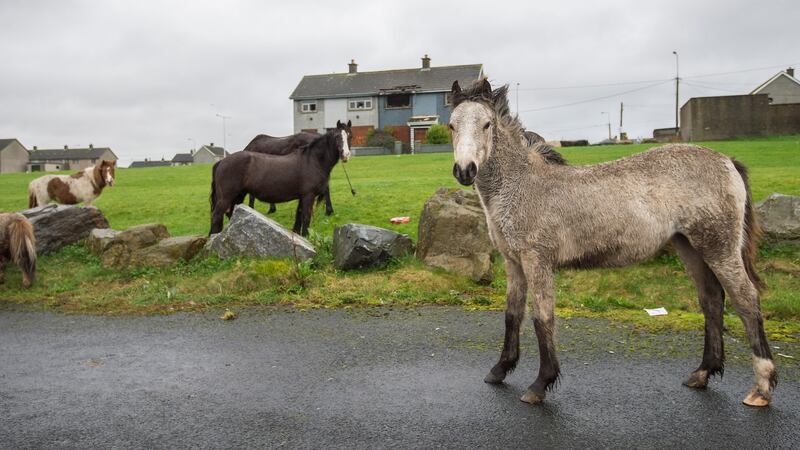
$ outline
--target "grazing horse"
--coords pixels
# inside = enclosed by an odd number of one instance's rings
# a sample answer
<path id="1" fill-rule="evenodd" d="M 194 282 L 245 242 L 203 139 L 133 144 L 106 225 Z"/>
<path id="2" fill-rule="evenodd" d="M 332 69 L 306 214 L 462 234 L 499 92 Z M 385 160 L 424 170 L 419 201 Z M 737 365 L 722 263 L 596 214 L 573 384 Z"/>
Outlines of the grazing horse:
<path id="1" fill-rule="evenodd" d="M 89 206 L 101 193 L 106 185 L 113 186 L 115 174 L 115 161 L 102 160 L 94 166 L 89 167 L 71 175 L 45 175 L 30 182 L 28 187 L 29 201 L 29 208 L 46 205 L 52 201 L 64 204 L 76 204 L 82 202 Z"/>
<path id="2" fill-rule="evenodd" d="M 350 156 L 350 142 L 352 137 L 349 125 L 337 121 L 337 127 L 318 137 L 297 151 L 284 155 L 272 155 L 243 151 L 232 154 L 214 165 L 212 169 L 211 200 L 211 234 L 221 232 L 223 225 L 223 215 L 230 215 L 235 205 L 243 202 L 246 195 L 251 194 L 263 202 L 278 203 L 298 199 L 298 203 L 293 231 L 307 236 L 313 208 L 314 199 L 320 197 L 327 188 L 331 171 L 340 158 L 346 162 Z"/>
<path id="3" fill-rule="evenodd" d="M 277 155 L 284 155 L 293 152 L 310 143 L 320 135 L 316 133 L 302 132 L 293 135 L 282 137 L 275 137 L 263 134 L 256 135 L 244 149 L 244 151 Z M 331 215 L 334 213 L 331 201 L 329 188 L 325 190 L 324 197 L 326 204 L 326 215 Z M 274 213 L 277 210 L 275 204 L 271 202 L 268 214 Z M 254 208 L 255 196 L 249 195 L 249 206 Z M 347 128 L 351 127 L 351 122 L 348 120 Z"/>
<path id="4" fill-rule="evenodd" d="M 710 149 L 688 144 L 667 145 L 611 162 L 586 166 L 570 166 L 542 156 L 555 151 L 540 143 L 538 152 L 522 144 L 523 127 L 508 110 L 507 85 L 493 91 L 487 79 L 481 79 L 463 92 L 456 81 L 452 87 L 454 106 L 449 125 L 452 132 L 455 162 L 452 173 L 462 185 L 475 185 L 485 213 L 492 243 L 504 256 L 507 275 L 506 337 L 499 361 L 484 379 L 488 383 L 501 383 L 516 366 L 519 356 L 519 333 L 529 295 L 540 358 L 539 375 L 520 400 L 534 404 L 541 402 L 559 377 L 560 368 L 555 349 L 554 272 L 558 268 L 620 267 L 648 259 L 669 241 L 673 244 L 695 286 L 705 318 L 705 345 L 701 364 L 683 384 L 693 388 L 706 388 L 709 376 L 724 373 L 723 320 L 725 292 L 743 322 L 751 348 L 756 383 L 742 402 L 752 406 L 768 406 L 777 377 L 760 310 L 759 290 L 764 287 L 753 266 L 760 232 L 753 210 L 746 169 L 742 164 Z"/>
<path id="5" fill-rule="evenodd" d="M 6 260 L 9 259 L 19 266 L 23 275 L 23 286 L 28 289 L 35 280 L 36 262 L 36 244 L 32 225 L 23 215 L 16 213 L 0 213 L 0 284 L 4 283 L 4 277 Z"/>

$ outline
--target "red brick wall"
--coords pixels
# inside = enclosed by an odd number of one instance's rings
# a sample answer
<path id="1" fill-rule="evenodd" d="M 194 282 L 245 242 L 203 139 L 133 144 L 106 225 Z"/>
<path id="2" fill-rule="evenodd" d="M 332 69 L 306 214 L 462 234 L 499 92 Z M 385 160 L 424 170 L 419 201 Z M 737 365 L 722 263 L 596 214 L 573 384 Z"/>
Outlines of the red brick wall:
<path id="1" fill-rule="evenodd" d="M 406 144 L 410 144 L 410 127 L 406 126 L 392 126 L 393 134 L 397 140 L 399 140 Z"/>
<path id="2" fill-rule="evenodd" d="M 362 146 L 366 145 L 366 140 L 367 134 L 370 130 L 374 128 L 373 126 L 351 126 L 352 138 L 352 146 Z"/>

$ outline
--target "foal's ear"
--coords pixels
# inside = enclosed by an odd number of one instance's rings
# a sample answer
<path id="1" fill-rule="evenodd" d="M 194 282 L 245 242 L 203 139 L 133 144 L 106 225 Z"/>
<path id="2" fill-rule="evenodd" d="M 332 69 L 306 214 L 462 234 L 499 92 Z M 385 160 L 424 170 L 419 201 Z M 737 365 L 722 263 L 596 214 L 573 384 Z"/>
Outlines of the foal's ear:
<path id="1" fill-rule="evenodd" d="M 453 94 L 457 94 L 461 93 L 461 89 L 459 84 L 457 80 L 453 82 L 451 89 L 451 93 Z"/>
<path id="2" fill-rule="evenodd" d="M 492 91 L 491 85 L 488 79 L 484 78 L 482 83 L 481 88 L 482 93 L 486 94 L 491 95 Z"/>

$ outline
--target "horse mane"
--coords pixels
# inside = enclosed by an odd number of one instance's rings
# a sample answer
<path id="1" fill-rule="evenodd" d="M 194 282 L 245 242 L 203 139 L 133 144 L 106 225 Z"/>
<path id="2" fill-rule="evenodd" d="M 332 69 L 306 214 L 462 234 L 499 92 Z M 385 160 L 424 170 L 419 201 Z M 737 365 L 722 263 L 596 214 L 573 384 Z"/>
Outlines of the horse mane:
<path id="1" fill-rule="evenodd" d="M 334 136 L 334 131 L 335 129 L 331 129 L 321 134 L 313 140 L 307 144 L 302 145 L 298 148 L 298 152 L 304 155 L 308 155 L 312 153 L 313 149 L 322 141 Z"/>
<path id="2" fill-rule="evenodd" d="M 507 84 L 487 92 L 488 78 L 482 77 L 474 82 L 467 88 L 453 94 L 453 108 L 466 101 L 471 101 L 481 103 L 493 109 L 496 115 L 498 127 L 502 128 L 511 135 L 520 137 L 519 142 L 526 142 L 528 147 L 536 150 L 543 158 L 546 163 L 560 165 L 566 165 L 567 163 L 563 156 L 552 147 L 542 142 L 533 142 L 537 137 L 543 140 L 538 134 L 526 131 L 519 119 L 519 115 L 512 115 L 508 101 L 508 95 L 509 85 Z"/>

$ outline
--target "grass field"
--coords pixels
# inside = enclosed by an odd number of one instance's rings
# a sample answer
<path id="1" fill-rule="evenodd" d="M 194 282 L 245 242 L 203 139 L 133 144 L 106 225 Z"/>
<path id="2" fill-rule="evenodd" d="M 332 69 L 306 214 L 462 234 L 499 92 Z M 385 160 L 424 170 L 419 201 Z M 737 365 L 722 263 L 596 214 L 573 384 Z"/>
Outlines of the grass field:
<path id="1" fill-rule="evenodd" d="M 322 249 L 312 266 L 297 267 L 287 261 L 239 260 L 219 261 L 213 258 L 161 270 L 112 271 L 104 269 L 80 244 L 41 259 L 39 285 L 28 292 L 19 291 L 19 271 L 11 268 L 6 286 L 0 287 L 0 300 L 40 305 L 57 310 L 107 313 L 130 312 L 158 312 L 219 306 L 283 303 L 314 306 L 340 306 L 370 304 L 410 305 L 423 303 L 454 304 L 485 308 L 502 307 L 505 281 L 501 263 L 497 262 L 496 281 L 492 286 L 478 286 L 456 275 L 426 269 L 411 258 L 396 262 L 386 270 L 342 273 L 332 269 L 329 249 L 334 226 L 354 222 L 391 228 L 416 238 L 418 218 L 425 200 L 440 186 L 458 187 L 451 174 L 452 154 L 355 157 L 346 166 L 357 195 L 351 197 L 341 166 L 333 170 L 331 189 L 336 214 L 327 218 L 319 207 L 312 222 L 312 240 Z M 558 275 L 558 302 L 561 314 L 608 315 L 638 317 L 643 307 L 664 306 L 676 313 L 659 323 L 696 324 L 699 318 L 694 291 L 677 259 L 668 256 L 633 267 L 613 270 L 563 271 Z M 104 212 L 113 228 L 121 229 L 142 223 L 159 222 L 166 224 L 173 235 L 206 234 L 209 226 L 210 165 L 143 169 L 117 169 L 117 185 L 106 190 L 95 204 Z M 750 168 L 753 196 L 757 202 L 773 192 L 800 195 L 800 136 L 707 143 L 703 144 L 738 159 Z M 760 267 L 771 287 L 762 297 L 766 316 L 784 321 L 800 321 L 800 251 L 791 247 L 763 247 Z M 653 144 L 560 149 L 571 164 L 588 164 L 614 159 L 645 150 Z M 27 208 L 26 185 L 37 174 L 7 174 L 0 176 L 0 211 L 12 211 Z M 282 204 L 274 218 L 286 226 L 292 226 L 294 204 Z M 412 216 L 411 224 L 391 226 L 387 219 L 403 215 Z M 256 205 L 263 212 L 267 205 Z"/>

